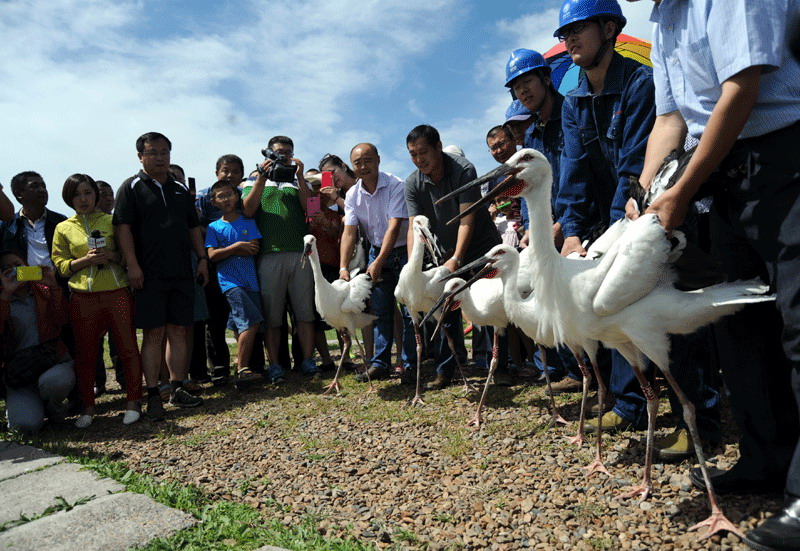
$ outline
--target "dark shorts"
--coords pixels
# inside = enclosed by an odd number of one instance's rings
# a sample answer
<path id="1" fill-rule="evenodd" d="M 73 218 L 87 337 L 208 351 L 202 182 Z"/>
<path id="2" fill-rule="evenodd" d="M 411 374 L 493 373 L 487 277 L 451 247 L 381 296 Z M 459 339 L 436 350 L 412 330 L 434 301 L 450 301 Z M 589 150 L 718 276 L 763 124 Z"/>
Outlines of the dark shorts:
<path id="1" fill-rule="evenodd" d="M 230 307 L 230 313 L 227 325 L 228 329 L 242 333 L 247 330 L 262 323 L 263 319 L 261 308 L 261 294 L 257 291 L 253 291 L 240 287 L 233 287 L 224 293 Z"/>
<path id="2" fill-rule="evenodd" d="M 144 287 L 134 292 L 135 308 L 135 324 L 137 328 L 148 329 L 162 327 L 168 324 L 182 326 L 191 326 L 194 322 L 195 291 L 193 279 L 181 279 L 145 280 Z"/>

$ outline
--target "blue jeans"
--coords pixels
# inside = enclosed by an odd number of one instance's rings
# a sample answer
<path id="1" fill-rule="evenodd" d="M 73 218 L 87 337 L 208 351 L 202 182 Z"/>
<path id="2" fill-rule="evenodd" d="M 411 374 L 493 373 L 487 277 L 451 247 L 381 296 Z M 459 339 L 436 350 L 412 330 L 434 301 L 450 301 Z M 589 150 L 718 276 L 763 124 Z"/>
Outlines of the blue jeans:
<path id="1" fill-rule="evenodd" d="M 559 379 L 568 376 L 576 380 L 582 380 L 582 375 L 572 352 L 564 346 L 561 346 L 556 349 L 548 348 L 545 350 L 547 363 L 548 373 L 551 379 Z M 534 353 L 533 360 L 535 365 L 541 371 L 545 370 L 538 347 Z"/>
<path id="2" fill-rule="evenodd" d="M 370 364 L 381 369 L 388 370 L 391 365 L 391 351 L 394 340 L 394 314 L 396 302 L 394 294 L 402 267 L 407 263 L 407 250 L 405 246 L 399 246 L 392 251 L 384 263 L 380 281 L 374 284 L 371 297 L 372 313 L 378 317 L 374 323 L 374 355 Z M 402 332 L 401 360 L 405 369 L 415 364 L 416 347 L 413 326 L 405 306 L 401 306 Z M 371 247 L 369 253 L 369 264 L 374 261 L 381 250 L 377 247 Z"/>
<path id="3" fill-rule="evenodd" d="M 473 346 L 476 340 L 480 341 L 484 343 L 483 359 L 486 360 L 487 367 L 491 360 L 492 349 L 494 345 L 494 336 L 495 328 L 492 326 L 481 326 L 473 325 Z M 498 363 L 497 370 L 501 372 L 507 372 L 509 365 L 508 335 L 505 331 L 498 339 Z M 473 358 L 476 358 L 475 348 L 473 348 Z M 479 336 L 475 338 L 477 329 Z"/>

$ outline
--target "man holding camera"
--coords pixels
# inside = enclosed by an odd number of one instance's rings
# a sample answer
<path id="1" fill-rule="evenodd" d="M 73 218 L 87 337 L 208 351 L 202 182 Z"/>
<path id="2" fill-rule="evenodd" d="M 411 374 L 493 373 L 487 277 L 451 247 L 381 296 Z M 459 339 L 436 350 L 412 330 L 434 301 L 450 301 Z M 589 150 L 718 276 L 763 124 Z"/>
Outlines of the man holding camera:
<path id="1" fill-rule="evenodd" d="M 264 318 L 267 324 L 265 344 L 269 360 L 268 379 L 272 382 L 280 382 L 284 377 L 284 368 L 279 362 L 280 331 L 287 292 L 293 309 L 303 355 L 301 373 L 312 377 L 320 372 L 313 360 L 314 340 L 314 283 L 310 266 L 302 266 L 303 237 L 308 233 L 306 218 L 306 205 L 311 192 L 304 179 L 304 164 L 295 157 L 293 141 L 287 136 L 275 136 L 269 140 L 268 148 L 262 151 L 266 160 L 260 165 L 254 185 L 243 188 L 243 214 L 247 217 L 254 217 L 262 235 L 261 246 L 257 263 Z"/>

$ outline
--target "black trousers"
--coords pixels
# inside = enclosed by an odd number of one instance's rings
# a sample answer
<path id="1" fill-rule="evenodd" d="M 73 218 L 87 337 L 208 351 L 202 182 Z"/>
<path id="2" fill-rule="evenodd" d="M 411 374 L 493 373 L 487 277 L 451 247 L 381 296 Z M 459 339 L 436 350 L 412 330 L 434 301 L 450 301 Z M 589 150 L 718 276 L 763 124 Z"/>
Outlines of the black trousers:
<path id="1" fill-rule="evenodd" d="M 800 159 L 796 151 L 800 142 L 800 122 L 792 126 L 760 137 L 738 141 L 718 172 L 723 181 L 715 183 L 711 223 L 711 247 L 730 280 L 759 277 L 770 284 L 777 296 L 777 303 L 752 305 L 716 324 L 714 329 L 724 381 L 730 392 L 731 404 L 741 433 L 739 466 L 746 475 L 755 478 L 785 476 L 798 441 L 798 413 L 790 376 L 793 367 L 800 366 Z"/>

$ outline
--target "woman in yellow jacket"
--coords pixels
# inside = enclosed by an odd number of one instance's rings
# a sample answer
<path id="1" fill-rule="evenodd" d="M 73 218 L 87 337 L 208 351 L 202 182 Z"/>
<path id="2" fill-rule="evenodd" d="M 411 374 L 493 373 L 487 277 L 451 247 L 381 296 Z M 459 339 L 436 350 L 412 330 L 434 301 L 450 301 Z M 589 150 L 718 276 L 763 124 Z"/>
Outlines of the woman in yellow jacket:
<path id="1" fill-rule="evenodd" d="M 74 216 L 58 224 L 53 238 L 52 259 L 60 274 L 68 279 L 71 292 L 69 308 L 71 321 L 75 335 L 76 360 L 75 365 L 79 395 L 84 409 L 75 426 L 85 429 L 92 423 L 94 412 L 94 383 L 98 344 L 103 335 L 110 330 L 115 341 L 125 370 L 127 406 L 123 421 L 127 425 L 135 422 L 140 418 L 142 391 L 142 367 L 133 321 L 133 303 L 125 270 L 121 265 L 122 258 L 116 244 L 112 217 L 96 209 L 99 196 L 98 186 L 89 175 L 75 173 L 66 180 L 62 192 L 63 201 L 77 211 Z"/>

